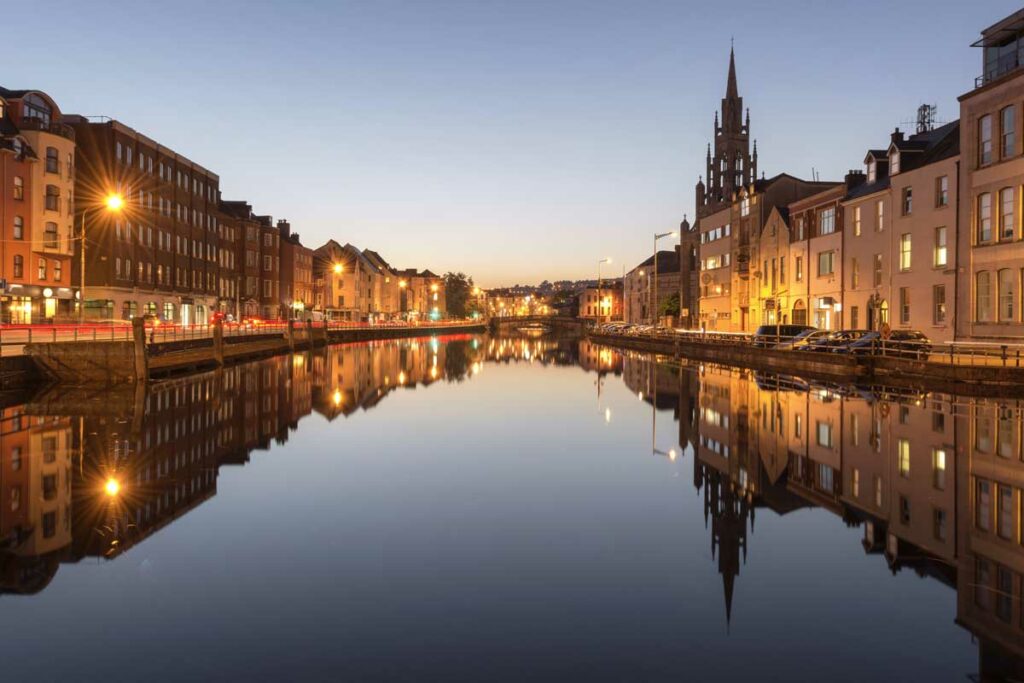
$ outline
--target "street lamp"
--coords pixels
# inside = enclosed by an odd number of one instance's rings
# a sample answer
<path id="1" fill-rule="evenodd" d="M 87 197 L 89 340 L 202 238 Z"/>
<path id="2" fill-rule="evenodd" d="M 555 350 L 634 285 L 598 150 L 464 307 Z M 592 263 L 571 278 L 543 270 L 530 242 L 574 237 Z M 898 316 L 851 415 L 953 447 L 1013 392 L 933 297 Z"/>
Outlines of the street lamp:
<path id="1" fill-rule="evenodd" d="M 343 271 L 343 264 L 339 263 L 335 263 L 333 266 L 333 272 L 336 274 L 341 274 Z"/>
<path id="2" fill-rule="evenodd" d="M 79 323 L 83 325 L 86 299 L 85 294 L 86 270 L 86 232 L 85 228 L 86 220 L 86 216 L 89 210 L 86 206 L 82 211 L 81 222 L 81 243 L 80 254 L 81 278 L 79 294 Z M 112 193 L 107 196 L 103 203 L 104 207 L 109 211 L 113 213 L 119 213 L 124 207 L 125 201 L 121 195 L 116 193 Z"/>
<path id="3" fill-rule="evenodd" d="M 662 233 L 654 233 L 654 271 L 651 285 L 648 286 L 651 293 L 649 296 L 649 305 L 652 324 L 657 326 L 658 322 L 658 318 L 655 311 L 657 291 L 658 265 L 658 253 L 657 244 L 660 239 L 667 237 L 676 237 L 677 233 L 673 231 Z"/>
<path id="4" fill-rule="evenodd" d="M 598 301 L 597 322 L 601 322 L 602 293 L 601 280 L 601 265 L 606 263 L 610 264 L 612 260 L 609 256 L 600 260 L 597 263 L 598 291 Z"/>

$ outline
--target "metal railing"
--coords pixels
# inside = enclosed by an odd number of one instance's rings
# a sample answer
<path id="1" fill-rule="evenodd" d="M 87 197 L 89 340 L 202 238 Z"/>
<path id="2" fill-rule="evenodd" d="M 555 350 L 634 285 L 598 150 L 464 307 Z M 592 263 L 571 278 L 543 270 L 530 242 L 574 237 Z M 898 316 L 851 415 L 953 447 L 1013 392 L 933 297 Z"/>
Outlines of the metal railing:
<path id="1" fill-rule="evenodd" d="M 879 336 L 835 344 L 829 343 L 798 345 L 794 348 L 778 348 L 774 339 L 757 339 L 750 333 L 690 330 L 621 324 L 598 326 L 596 332 L 632 338 L 645 338 L 663 341 L 682 341 L 761 350 L 767 349 L 794 354 L 826 354 L 908 359 L 937 365 L 982 367 L 986 366 L 1016 368 L 1024 367 L 1024 343 L 973 341 L 936 342 L 908 339 L 884 339 Z M 782 344 L 790 343 L 790 338 L 783 338 Z"/>
<path id="2" fill-rule="evenodd" d="M 33 343 L 128 341 L 133 340 L 133 326 L 125 322 L 108 323 L 60 324 L 14 324 L 0 325 L 0 356 L 23 355 L 25 345 Z M 374 323 L 341 321 L 315 322 L 294 321 L 294 329 L 300 333 L 309 326 L 315 329 L 341 330 L 352 329 L 406 329 L 465 328 L 481 325 L 482 321 L 451 320 L 431 322 L 388 322 Z M 146 340 L 150 343 L 178 342 L 213 338 L 215 324 L 184 325 L 169 323 L 158 323 L 145 325 Z M 267 335 L 283 335 L 288 333 L 289 321 L 261 321 L 257 322 L 222 323 L 223 337 L 228 338 Z"/>

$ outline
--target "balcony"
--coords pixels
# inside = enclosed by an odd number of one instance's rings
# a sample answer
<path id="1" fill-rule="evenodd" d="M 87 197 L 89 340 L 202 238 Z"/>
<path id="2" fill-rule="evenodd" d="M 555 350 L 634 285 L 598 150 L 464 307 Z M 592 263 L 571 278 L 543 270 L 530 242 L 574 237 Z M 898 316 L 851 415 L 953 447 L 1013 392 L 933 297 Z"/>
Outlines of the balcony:
<path id="1" fill-rule="evenodd" d="M 975 88 L 979 88 L 1012 72 L 1020 68 L 1024 63 L 1024 46 L 1017 52 L 1002 56 L 999 60 L 985 70 L 985 73 L 975 78 Z"/>
<path id="2" fill-rule="evenodd" d="M 36 117 L 22 118 L 17 126 L 23 131 L 32 130 L 51 133 L 65 138 L 72 141 L 75 141 L 75 133 L 72 127 L 62 123 L 54 122 L 47 123 L 42 119 Z"/>

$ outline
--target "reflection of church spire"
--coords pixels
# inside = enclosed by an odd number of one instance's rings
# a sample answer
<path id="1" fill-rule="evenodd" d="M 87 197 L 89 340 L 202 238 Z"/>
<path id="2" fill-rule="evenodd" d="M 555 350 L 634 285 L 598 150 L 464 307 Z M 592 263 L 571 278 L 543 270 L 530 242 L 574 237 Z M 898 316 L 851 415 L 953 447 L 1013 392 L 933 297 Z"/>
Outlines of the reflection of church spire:
<path id="1" fill-rule="evenodd" d="M 740 570 L 741 562 L 745 563 L 747 547 L 747 523 L 751 516 L 752 508 L 746 496 L 735 492 L 727 479 L 718 472 L 701 466 L 702 473 L 694 478 L 703 484 L 705 519 L 711 518 L 711 546 L 712 558 L 717 560 L 718 570 L 722 577 L 727 624 L 727 629 L 731 624 L 731 616 L 735 582 Z"/>

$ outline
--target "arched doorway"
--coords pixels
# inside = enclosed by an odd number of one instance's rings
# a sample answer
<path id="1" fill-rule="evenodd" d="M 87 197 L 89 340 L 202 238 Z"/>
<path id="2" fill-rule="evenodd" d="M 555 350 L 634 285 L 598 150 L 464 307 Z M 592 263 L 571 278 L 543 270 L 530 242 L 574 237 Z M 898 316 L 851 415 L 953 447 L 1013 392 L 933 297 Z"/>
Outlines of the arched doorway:
<path id="1" fill-rule="evenodd" d="M 807 312 L 805 304 L 802 299 L 797 299 L 793 306 L 792 313 L 792 324 L 797 325 L 807 325 Z"/>
<path id="2" fill-rule="evenodd" d="M 877 296 L 873 296 L 869 299 L 868 306 L 868 330 L 876 330 L 880 329 L 882 325 L 889 323 L 889 305 L 887 301 Z"/>

